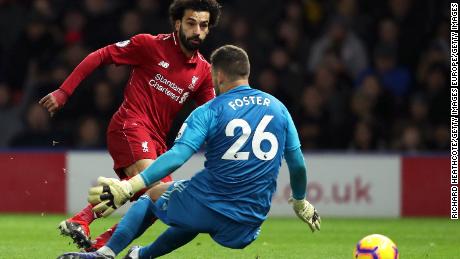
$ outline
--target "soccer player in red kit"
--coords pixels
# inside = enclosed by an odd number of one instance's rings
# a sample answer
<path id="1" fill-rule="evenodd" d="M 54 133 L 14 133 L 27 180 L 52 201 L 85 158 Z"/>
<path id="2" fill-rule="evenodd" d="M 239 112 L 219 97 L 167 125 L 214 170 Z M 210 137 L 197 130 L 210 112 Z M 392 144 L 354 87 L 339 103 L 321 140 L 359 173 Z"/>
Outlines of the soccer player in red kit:
<path id="1" fill-rule="evenodd" d="M 88 55 L 74 70 L 59 88 L 41 99 L 40 103 L 52 114 L 62 107 L 81 81 L 102 64 L 131 65 L 131 74 L 124 91 L 124 100 L 117 112 L 113 115 L 107 130 L 107 142 L 108 150 L 114 161 L 114 169 L 120 179 L 131 178 L 147 168 L 158 156 L 166 151 L 165 140 L 173 120 L 188 98 L 193 99 L 198 106 L 215 97 L 210 71 L 210 65 L 197 50 L 212 27 L 216 25 L 219 19 L 221 6 L 214 0 L 175 0 L 169 8 L 169 15 L 174 28 L 174 33 L 157 35 L 139 34 L 127 40 L 104 47 Z M 62 234 L 70 236 L 78 246 L 87 250 L 93 250 L 103 246 L 110 237 L 116 225 L 91 242 L 89 226 L 93 220 L 101 216 L 108 216 L 95 214 L 91 204 L 72 217 L 60 223 L 59 228 Z M 163 182 L 172 181 L 169 175 L 162 180 Z M 142 191 L 135 196 L 140 197 Z"/>

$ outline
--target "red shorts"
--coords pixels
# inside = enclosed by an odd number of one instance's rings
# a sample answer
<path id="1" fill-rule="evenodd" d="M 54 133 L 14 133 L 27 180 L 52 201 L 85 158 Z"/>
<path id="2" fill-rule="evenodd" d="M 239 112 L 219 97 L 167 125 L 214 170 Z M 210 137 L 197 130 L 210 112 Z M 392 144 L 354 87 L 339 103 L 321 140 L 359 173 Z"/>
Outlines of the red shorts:
<path id="1" fill-rule="evenodd" d="M 121 180 L 127 178 L 123 170 L 125 168 L 142 159 L 155 159 L 160 155 L 166 151 L 166 146 L 152 139 L 146 128 L 136 123 L 132 123 L 122 129 L 112 129 L 107 132 L 107 148 L 114 162 L 114 169 Z M 168 176 L 160 180 L 163 182 L 167 182 L 172 181 L 172 177 Z"/>

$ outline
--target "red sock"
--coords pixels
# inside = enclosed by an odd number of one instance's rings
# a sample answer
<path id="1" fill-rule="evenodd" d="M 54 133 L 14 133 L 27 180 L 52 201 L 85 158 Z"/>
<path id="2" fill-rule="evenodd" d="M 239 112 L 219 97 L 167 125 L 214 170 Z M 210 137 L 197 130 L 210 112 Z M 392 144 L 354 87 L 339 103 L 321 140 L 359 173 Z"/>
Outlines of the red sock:
<path id="1" fill-rule="evenodd" d="M 86 207 L 76 214 L 71 218 L 70 217 L 70 221 L 74 221 L 80 223 L 80 224 L 84 224 L 89 226 L 97 217 L 93 211 L 92 212 L 93 205 L 89 204 Z"/>
<path id="2" fill-rule="evenodd" d="M 108 229 L 103 233 L 96 238 L 95 241 L 95 242 L 91 248 L 91 249 L 96 250 L 97 250 L 103 246 L 108 242 L 115 230 L 118 224 L 115 224 L 115 225 Z"/>

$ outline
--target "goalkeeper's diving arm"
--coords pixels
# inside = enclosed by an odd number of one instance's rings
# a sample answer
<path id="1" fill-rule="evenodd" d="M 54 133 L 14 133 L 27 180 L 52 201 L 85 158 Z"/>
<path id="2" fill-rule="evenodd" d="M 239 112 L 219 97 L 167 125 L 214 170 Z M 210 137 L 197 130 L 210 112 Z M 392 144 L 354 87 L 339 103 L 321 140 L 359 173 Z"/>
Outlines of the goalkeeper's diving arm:
<path id="1" fill-rule="evenodd" d="M 135 193 L 165 177 L 177 169 L 190 159 L 190 157 L 196 152 L 192 148 L 185 144 L 181 143 L 176 143 L 172 148 L 160 156 L 147 168 L 139 174 L 133 177 L 128 181 L 132 187 L 132 192 Z"/>
<path id="2" fill-rule="evenodd" d="M 299 148 L 290 151 L 286 151 L 285 156 L 286 161 L 289 169 L 290 179 L 290 183 L 292 191 L 292 196 L 289 200 L 293 207 L 294 211 L 299 218 L 303 221 L 308 224 L 312 232 L 320 230 L 320 226 L 321 220 L 319 215 L 313 205 L 309 203 L 306 199 L 306 186 L 307 182 L 306 167 L 302 152 L 299 146 Z"/>
<path id="3" fill-rule="evenodd" d="M 290 177 L 290 183 L 292 191 L 292 197 L 297 200 L 301 200 L 305 199 L 306 195 L 306 188 L 307 182 L 306 167 L 303 155 L 301 150 L 299 146 L 297 149 L 285 152 L 285 159 L 288 166 Z"/>

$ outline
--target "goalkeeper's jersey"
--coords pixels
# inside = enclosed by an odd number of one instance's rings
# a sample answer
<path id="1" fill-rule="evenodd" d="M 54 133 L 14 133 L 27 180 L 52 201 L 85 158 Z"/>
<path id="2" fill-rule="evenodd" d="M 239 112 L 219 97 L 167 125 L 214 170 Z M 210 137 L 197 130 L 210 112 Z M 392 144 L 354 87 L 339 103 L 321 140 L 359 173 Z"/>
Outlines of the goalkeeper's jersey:
<path id="1" fill-rule="evenodd" d="M 284 105 L 274 97 L 261 91 L 245 86 L 239 86 L 227 92 L 198 108 L 186 119 L 175 141 L 185 144 L 197 151 L 203 143 L 207 142 L 205 154 L 206 159 L 205 168 L 192 178 L 187 189 L 195 198 L 206 206 L 238 222 L 253 225 L 258 225 L 264 220 L 270 208 L 272 196 L 276 189 L 276 181 L 285 150 L 293 150 L 300 147 L 299 139 L 291 117 Z"/>

